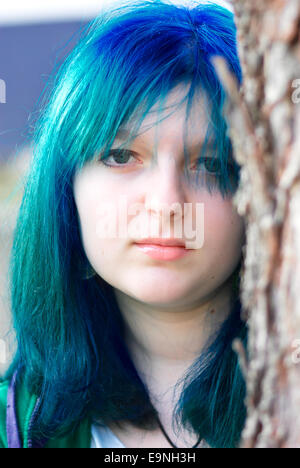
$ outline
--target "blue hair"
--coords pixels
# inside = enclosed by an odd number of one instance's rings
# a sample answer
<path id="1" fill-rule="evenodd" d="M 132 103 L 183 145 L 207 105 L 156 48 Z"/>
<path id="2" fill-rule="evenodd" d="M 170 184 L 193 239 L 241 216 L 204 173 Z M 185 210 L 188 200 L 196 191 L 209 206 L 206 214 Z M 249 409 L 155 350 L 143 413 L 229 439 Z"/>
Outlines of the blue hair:
<path id="1" fill-rule="evenodd" d="M 34 153 L 16 226 L 10 265 L 10 284 L 13 319 L 17 340 L 17 351 L 7 377 L 18 367 L 29 390 L 41 396 L 41 405 L 35 426 L 36 434 L 52 435 L 69 431 L 90 414 L 106 422 L 129 421 L 139 427 L 156 428 L 156 411 L 151 403 L 147 389 L 138 374 L 123 340 L 124 324 L 112 287 L 99 277 L 83 280 L 83 272 L 88 263 L 81 241 L 78 216 L 73 195 L 74 174 L 98 154 L 107 155 L 120 127 L 127 124 L 134 135 L 155 102 L 163 102 L 173 88 L 182 83 L 189 84 L 188 110 L 196 92 L 208 98 L 209 120 L 207 143 L 212 135 L 215 141 L 214 154 L 219 169 L 217 178 L 205 180 L 208 190 L 219 190 L 224 197 L 234 194 L 239 178 L 239 167 L 234 160 L 223 111 L 226 96 L 211 61 L 213 55 L 223 56 L 240 84 L 242 78 L 236 47 L 236 32 L 232 13 L 218 5 L 202 4 L 190 8 L 159 0 L 155 1 L 130 1 L 119 7 L 105 11 L 84 29 L 76 46 L 61 66 L 53 79 L 52 92 L 46 97 L 34 135 Z M 245 326 L 240 317 L 240 305 L 237 288 L 232 314 L 187 374 L 177 413 L 183 423 L 189 425 L 213 447 L 231 447 L 238 443 L 245 416 L 244 396 L 245 386 L 236 356 L 231 347 L 232 340 L 239 336 L 245 341 Z"/>

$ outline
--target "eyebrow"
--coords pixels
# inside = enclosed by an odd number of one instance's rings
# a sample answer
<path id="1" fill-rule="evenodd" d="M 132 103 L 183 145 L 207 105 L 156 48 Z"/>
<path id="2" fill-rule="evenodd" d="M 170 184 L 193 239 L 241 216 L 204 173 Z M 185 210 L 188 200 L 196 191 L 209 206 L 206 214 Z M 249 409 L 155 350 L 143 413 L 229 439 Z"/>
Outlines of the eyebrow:
<path id="1" fill-rule="evenodd" d="M 122 128 L 120 127 L 116 135 L 115 139 L 121 139 L 130 135 L 130 130 L 125 128 Z M 200 146 L 204 145 L 205 141 L 206 140 L 197 140 L 199 141 L 195 141 L 191 146 L 192 148 L 202 145 Z M 206 143 L 208 147 L 212 147 L 215 143 L 215 140 L 212 139 L 206 142 Z M 143 132 L 139 133 L 141 134 L 134 134 L 132 135 L 134 139 L 138 138 L 143 136 Z"/>
<path id="2" fill-rule="evenodd" d="M 130 132 L 131 131 L 124 128 L 120 128 L 117 133 L 116 136 L 115 140 L 120 140 L 129 136 Z M 199 148 L 205 145 L 205 140 L 199 140 L 194 142 L 188 147 L 189 150 L 194 151 Z M 210 149 L 214 147 L 215 143 L 214 139 L 206 142 L 206 146 Z M 138 139 L 136 138 L 142 137 L 142 134 L 137 135 L 133 133 L 133 139 Z"/>

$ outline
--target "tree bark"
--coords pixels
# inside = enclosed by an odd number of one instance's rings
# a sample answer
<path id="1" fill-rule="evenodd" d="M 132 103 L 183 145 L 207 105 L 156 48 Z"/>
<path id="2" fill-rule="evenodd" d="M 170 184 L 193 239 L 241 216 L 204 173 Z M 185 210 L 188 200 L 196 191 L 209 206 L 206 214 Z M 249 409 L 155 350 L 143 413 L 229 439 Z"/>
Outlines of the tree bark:
<path id="1" fill-rule="evenodd" d="M 241 299 L 249 330 L 249 339 L 246 359 L 240 352 L 246 379 L 248 416 L 242 436 L 241 448 L 269 448 L 300 447 L 300 102 L 300 0 L 232 0 L 238 32 L 239 54 L 243 71 L 243 85 L 240 91 L 222 59 L 215 59 L 217 70 L 230 97 L 226 112 L 236 159 L 241 166 L 241 182 L 233 201 L 239 213 L 245 217 L 247 239 L 241 283 Z"/>

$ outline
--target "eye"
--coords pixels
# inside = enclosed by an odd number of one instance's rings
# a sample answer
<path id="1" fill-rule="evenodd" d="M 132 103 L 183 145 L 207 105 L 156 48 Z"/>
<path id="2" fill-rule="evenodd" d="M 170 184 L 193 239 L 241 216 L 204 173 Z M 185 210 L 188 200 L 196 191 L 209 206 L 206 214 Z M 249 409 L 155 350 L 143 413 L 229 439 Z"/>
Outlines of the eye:
<path id="1" fill-rule="evenodd" d="M 207 157 L 202 157 L 198 158 L 194 166 L 195 170 L 201 170 L 203 167 L 205 171 L 213 175 L 217 175 L 221 173 L 221 167 L 220 160 L 215 158 Z"/>
<path id="2" fill-rule="evenodd" d="M 112 168 L 118 168 L 123 166 L 126 167 L 128 162 L 129 162 L 130 158 L 132 158 L 136 161 L 138 160 L 137 159 L 134 155 L 135 153 L 131 151 L 127 150 L 114 149 L 109 152 L 108 156 L 104 157 L 99 160 L 99 162 L 107 167 Z M 109 159 L 110 160 L 115 162 L 115 164 L 108 163 Z"/>

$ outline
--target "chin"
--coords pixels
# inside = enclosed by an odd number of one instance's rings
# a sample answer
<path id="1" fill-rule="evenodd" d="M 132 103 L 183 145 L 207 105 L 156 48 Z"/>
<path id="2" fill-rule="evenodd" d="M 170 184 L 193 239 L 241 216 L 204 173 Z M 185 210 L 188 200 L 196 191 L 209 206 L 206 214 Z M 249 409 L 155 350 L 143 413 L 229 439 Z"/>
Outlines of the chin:
<path id="1" fill-rule="evenodd" d="M 154 305 L 175 303 L 181 300 L 186 295 L 184 292 L 176 289 L 173 284 L 172 288 L 163 287 L 149 288 L 145 287 L 141 288 L 136 291 L 132 291 L 129 295 L 136 297 L 139 301 Z"/>

